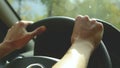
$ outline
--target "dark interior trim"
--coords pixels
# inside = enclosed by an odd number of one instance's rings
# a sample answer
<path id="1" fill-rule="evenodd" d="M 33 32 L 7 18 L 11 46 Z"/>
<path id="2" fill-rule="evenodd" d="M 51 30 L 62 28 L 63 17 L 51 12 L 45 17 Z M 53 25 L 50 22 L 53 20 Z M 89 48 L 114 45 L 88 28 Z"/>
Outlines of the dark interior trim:
<path id="1" fill-rule="evenodd" d="M 21 18 L 20 17 L 13 8 L 7 0 L 5 0 L 6 3 L 15 15 L 18 19 L 20 22 Z"/>

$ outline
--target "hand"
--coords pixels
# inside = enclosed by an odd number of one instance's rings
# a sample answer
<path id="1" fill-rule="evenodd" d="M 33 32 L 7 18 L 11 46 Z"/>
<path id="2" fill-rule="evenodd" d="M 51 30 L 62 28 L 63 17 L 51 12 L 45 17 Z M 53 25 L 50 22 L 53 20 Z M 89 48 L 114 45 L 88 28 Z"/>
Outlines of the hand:
<path id="1" fill-rule="evenodd" d="M 21 21 L 11 27 L 8 31 L 8 32 L 4 40 L 4 44 L 5 43 L 13 44 L 10 46 L 16 49 L 20 49 L 25 46 L 25 44 L 29 42 L 29 40 L 30 40 L 35 36 L 42 33 L 46 30 L 46 27 L 45 26 L 41 26 L 36 29 L 35 30 L 31 32 L 27 32 L 26 29 L 26 27 L 32 22 L 30 21 Z"/>
<path id="2" fill-rule="evenodd" d="M 87 16 L 78 16 L 76 19 L 74 27 L 73 32 L 71 39 L 72 44 L 73 43 L 77 41 L 79 42 L 82 41 L 87 41 L 91 43 L 92 43 L 92 46 L 93 44 L 95 48 L 96 48 L 98 44 L 99 44 L 102 37 L 103 31 L 103 24 L 99 22 L 98 23 L 95 19 L 91 19 Z"/>

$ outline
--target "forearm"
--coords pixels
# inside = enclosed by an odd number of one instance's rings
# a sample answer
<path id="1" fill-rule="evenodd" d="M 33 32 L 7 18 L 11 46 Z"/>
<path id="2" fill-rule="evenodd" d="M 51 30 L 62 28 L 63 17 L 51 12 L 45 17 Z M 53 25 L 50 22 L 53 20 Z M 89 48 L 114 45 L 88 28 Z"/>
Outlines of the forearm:
<path id="1" fill-rule="evenodd" d="M 53 68 L 86 68 L 89 60 L 89 58 L 93 50 L 92 44 L 88 42 L 76 42 L 74 43 L 73 43 L 71 47 L 65 55 L 61 60 L 62 61 L 60 61 L 53 66 Z"/>
<path id="2" fill-rule="evenodd" d="M 14 49 L 16 48 L 12 47 L 12 44 L 8 42 L 2 42 L 0 45 L 0 59 L 14 51 L 16 50 Z"/>

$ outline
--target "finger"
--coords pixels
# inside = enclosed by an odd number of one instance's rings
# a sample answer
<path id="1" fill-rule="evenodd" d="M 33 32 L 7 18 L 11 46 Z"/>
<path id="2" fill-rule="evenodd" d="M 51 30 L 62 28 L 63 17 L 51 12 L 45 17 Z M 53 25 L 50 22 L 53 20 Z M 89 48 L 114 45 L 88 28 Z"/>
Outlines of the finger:
<path id="1" fill-rule="evenodd" d="M 77 22 L 79 20 L 83 17 L 82 15 L 79 15 L 75 18 Z"/>
<path id="2" fill-rule="evenodd" d="M 18 26 L 26 28 L 26 27 L 34 22 L 30 21 L 19 21 L 18 23 L 17 21 Z"/>
<path id="3" fill-rule="evenodd" d="M 104 27 L 102 23 L 98 22 L 97 21 L 97 26 L 99 31 L 105 30 L 104 29 Z"/>
<path id="4" fill-rule="evenodd" d="M 89 16 L 85 15 L 82 20 L 83 25 L 89 26 L 90 24 L 90 20 Z"/>
<path id="5" fill-rule="evenodd" d="M 94 24 L 98 23 L 97 22 L 96 19 L 91 19 L 90 23 L 91 21 L 91 25 Z"/>
<path id="6" fill-rule="evenodd" d="M 85 15 L 84 18 L 85 20 L 90 21 L 90 17 L 87 15 Z"/>
<path id="7" fill-rule="evenodd" d="M 41 26 L 37 28 L 33 31 L 29 33 L 31 34 L 32 38 L 33 37 L 44 32 L 46 29 L 46 27 L 45 26 Z"/>

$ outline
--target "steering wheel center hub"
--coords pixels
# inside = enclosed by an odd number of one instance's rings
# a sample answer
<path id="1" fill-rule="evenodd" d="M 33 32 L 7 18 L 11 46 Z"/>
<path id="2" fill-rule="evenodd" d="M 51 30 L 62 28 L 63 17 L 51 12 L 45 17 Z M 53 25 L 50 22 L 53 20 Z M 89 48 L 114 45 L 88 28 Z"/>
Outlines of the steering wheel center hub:
<path id="1" fill-rule="evenodd" d="M 42 64 L 38 63 L 34 63 L 29 65 L 25 68 L 44 68 L 44 66 Z"/>

